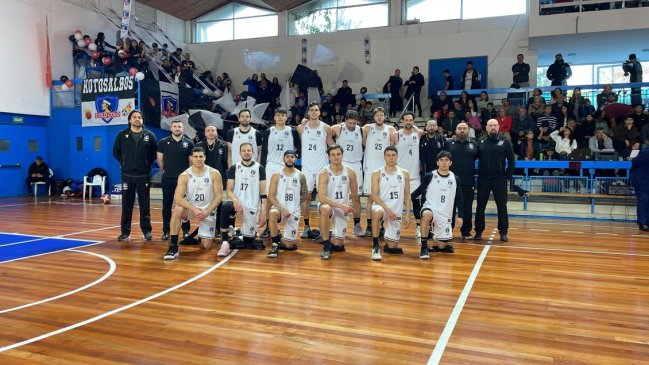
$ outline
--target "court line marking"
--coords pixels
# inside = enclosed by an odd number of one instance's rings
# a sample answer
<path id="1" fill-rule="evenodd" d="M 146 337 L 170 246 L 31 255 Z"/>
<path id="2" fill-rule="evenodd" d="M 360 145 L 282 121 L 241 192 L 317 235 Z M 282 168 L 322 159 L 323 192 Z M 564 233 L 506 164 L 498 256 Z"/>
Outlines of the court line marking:
<path id="1" fill-rule="evenodd" d="M 84 321 L 73 324 L 20 342 L 5 346 L 0 348 L 0 353 L 26 345 L 69 331 L 97 321 L 155 299 L 192 283 L 204 277 L 214 271 L 227 262 L 239 251 L 234 249 L 230 254 L 221 261 L 217 263 L 207 270 L 189 279 L 174 286 L 157 293 L 124 306 L 109 311 L 88 319 Z"/>
<path id="2" fill-rule="evenodd" d="M 499 245 L 496 247 L 506 249 L 506 248 L 517 249 L 525 249 L 530 250 L 549 251 L 564 252 L 573 253 L 595 254 L 604 255 L 625 256 L 634 257 L 649 257 L 649 254 L 633 253 L 614 252 L 598 251 L 585 250 L 569 249 L 549 248 L 541 247 L 519 246 Z M 466 242 L 462 242 L 462 245 L 484 246 L 484 244 L 472 243 Z"/>
<path id="3" fill-rule="evenodd" d="M 86 254 L 93 255 L 102 259 L 109 263 L 109 269 L 103 276 L 96 280 L 90 283 L 76 289 L 52 297 L 22 305 L 2 310 L 0 310 L 0 314 L 2 314 L 26 308 L 38 305 L 55 300 L 71 295 L 75 294 L 98 284 L 102 282 L 112 275 L 116 269 L 116 264 L 113 260 L 108 257 L 104 255 L 92 252 L 73 249 L 67 249 L 68 251 L 81 253 Z"/>
<path id="4" fill-rule="evenodd" d="M 465 304 L 469 294 L 486 256 L 491 246 L 490 244 L 491 238 L 484 247 L 461 293 L 449 318 L 443 331 L 440 336 L 432 353 L 427 363 L 429 365 L 437 365 L 440 361 L 457 322 Z M 494 229 L 494 235 L 496 230 Z"/>
<path id="5" fill-rule="evenodd" d="M 92 246 L 97 245 L 104 242 L 96 242 L 94 243 L 90 243 L 90 244 L 73 247 L 70 247 L 58 250 L 46 252 L 38 254 L 27 256 L 20 257 L 13 259 L 2 261 L 0 261 L 0 264 L 2 264 L 21 260 L 29 258 L 32 258 L 50 254 L 62 252 L 67 250 L 76 249 Z"/>
<path id="6" fill-rule="evenodd" d="M 16 235 L 30 236 L 41 237 L 35 239 L 27 240 L 5 244 L 0 244 L 0 247 L 12 246 L 15 245 L 37 241 L 49 239 L 57 239 L 64 240 L 79 241 L 78 239 L 66 238 L 68 236 L 76 235 L 80 234 L 93 232 L 115 228 L 120 227 L 120 225 L 115 225 L 117 226 L 112 226 L 89 230 L 81 231 L 70 233 L 54 236 L 49 237 L 49 236 L 18 234 L 4 232 L 0 232 L 1 233 Z M 86 241 L 95 242 L 99 242 L 92 240 L 84 240 Z"/>

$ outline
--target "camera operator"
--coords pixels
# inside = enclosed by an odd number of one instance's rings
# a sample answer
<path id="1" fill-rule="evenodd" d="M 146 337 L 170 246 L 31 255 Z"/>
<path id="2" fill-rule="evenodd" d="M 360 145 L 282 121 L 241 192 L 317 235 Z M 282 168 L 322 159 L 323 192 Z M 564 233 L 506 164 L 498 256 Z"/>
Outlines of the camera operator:
<path id="1" fill-rule="evenodd" d="M 635 54 L 630 54 L 628 60 L 623 63 L 624 76 L 629 76 L 630 78 L 629 82 L 633 83 L 636 82 L 643 82 L 642 77 L 643 72 L 642 67 Z M 631 88 L 631 105 L 641 104 L 641 88 Z"/>

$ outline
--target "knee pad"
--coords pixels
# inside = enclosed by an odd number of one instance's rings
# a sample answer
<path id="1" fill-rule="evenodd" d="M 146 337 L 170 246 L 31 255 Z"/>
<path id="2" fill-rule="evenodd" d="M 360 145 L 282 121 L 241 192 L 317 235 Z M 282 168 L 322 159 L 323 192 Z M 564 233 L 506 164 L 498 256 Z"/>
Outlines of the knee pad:
<path id="1" fill-rule="evenodd" d="M 235 222 L 236 211 L 235 210 L 232 201 L 227 201 L 222 203 L 221 211 L 220 224 L 222 228 L 233 226 Z"/>
<path id="2" fill-rule="evenodd" d="M 421 201 L 420 199 L 416 199 L 412 201 L 414 214 L 415 219 L 421 220 Z"/>

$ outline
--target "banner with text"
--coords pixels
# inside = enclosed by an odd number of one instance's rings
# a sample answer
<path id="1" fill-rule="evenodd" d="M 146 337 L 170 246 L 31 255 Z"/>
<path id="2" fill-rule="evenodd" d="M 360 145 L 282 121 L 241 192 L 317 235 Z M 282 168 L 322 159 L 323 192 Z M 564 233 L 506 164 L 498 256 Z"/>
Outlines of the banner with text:
<path id="1" fill-rule="evenodd" d="M 82 105 L 82 127 L 128 124 L 127 115 L 135 108 L 135 94 L 136 84 L 133 76 L 126 76 L 124 77 L 111 77 L 92 79 L 84 79 L 83 84 L 81 97 Z"/>

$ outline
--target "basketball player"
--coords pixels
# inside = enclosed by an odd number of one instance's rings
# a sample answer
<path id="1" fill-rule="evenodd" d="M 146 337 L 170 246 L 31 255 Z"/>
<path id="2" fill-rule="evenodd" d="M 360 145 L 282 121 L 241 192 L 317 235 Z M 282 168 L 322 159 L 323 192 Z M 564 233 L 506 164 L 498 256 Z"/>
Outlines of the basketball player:
<path id="1" fill-rule="evenodd" d="M 402 218 L 406 229 L 410 224 L 410 175 L 407 170 L 401 168 L 397 165 L 398 157 L 398 150 L 393 146 L 387 146 L 384 151 L 384 157 L 385 165 L 373 172 L 371 181 L 373 202 L 372 209 L 372 237 L 373 241 L 372 260 L 378 261 L 382 259 L 380 252 L 379 238 L 380 234 L 380 225 L 383 221 L 386 226 L 384 237 L 386 241 L 384 252 L 392 254 L 402 254 L 403 250 L 398 245 L 400 238 Z M 402 213 L 405 203 L 405 217 Z"/>
<path id="2" fill-rule="evenodd" d="M 401 117 L 403 128 L 391 135 L 391 144 L 395 146 L 398 152 L 397 166 L 398 166 L 408 171 L 410 175 L 410 191 L 416 190 L 419 186 L 421 182 L 420 167 L 420 150 L 419 152 L 420 139 L 426 132 L 414 126 L 414 114 L 411 112 L 406 112 Z M 421 203 L 418 198 L 417 200 L 412 200 L 416 226 L 416 237 L 420 237 L 420 217 L 419 213 L 421 209 Z"/>
<path id="3" fill-rule="evenodd" d="M 178 237 L 182 220 L 187 220 L 191 217 L 200 220 L 199 235 L 202 244 L 205 249 L 210 249 L 215 236 L 216 208 L 221 202 L 223 192 L 221 175 L 217 170 L 205 165 L 205 151 L 200 147 L 194 147 L 191 153 L 192 165 L 179 175 L 174 197 L 176 205 L 173 211 L 170 223 L 170 242 L 167 253 L 163 256 L 164 260 L 172 260 L 178 258 Z"/>
<path id="4" fill-rule="evenodd" d="M 310 193 L 315 190 L 319 172 L 328 164 L 326 151 L 328 145 L 333 145 L 331 127 L 319 120 L 320 114 L 320 110 L 318 102 L 311 102 L 307 108 L 308 120 L 303 120 L 302 124 L 297 127 L 297 131 L 301 138 L 301 145 L 302 171 L 305 175 L 307 185 L 307 189 Z M 309 238 L 310 228 L 309 216 L 310 212 L 310 199 L 304 203 L 304 229 L 300 238 Z"/>
<path id="5" fill-rule="evenodd" d="M 242 228 L 243 242 L 245 246 L 252 247 L 260 224 L 264 225 L 266 221 L 267 201 L 265 168 L 253 160 L 253 151 L 254 147 L 251 143 L 245 142 L 240 145 L 240 154 L 241 160 L 229 169 L 227 186 L 226 190 L 229 200 L 224 202 L 221 211 L 221 231 L 222 245 L 216 256 L 227 256 L 230 252 L 230 246 L 228 240 L 229 227 L 235 225 L 235 217 L 240 214 L 243 218 L 243 224 Z"/>
<path id="6" fill-rule="evenodd" d="M 286 109 L 282 108 L 278 108 L 275 112 L 274 118 L 276 125 L 267 129 L 262 132 L 262 146 L 261 163 L 266 170 L 266 177 L 272 177 L 274 173 L 283 169 L 285 165 L 284 159 L 284 151 L 293 151 L 299 148 L 300 144 L 299 136 L 296 130 L 286 124 L 288 118 Z M 260 237 L 265 238 L 269 237 L 269 230 L 270 226 L 267 221 L 266 228 Z"/>
<path id="7" fill-rule="evenodd" d="M 239 126 L 228 131 L 226 139 L 228 150 L 228 168 L 229 168 L 239 162 L 241 159 L 241 155 L 232 151 L 239 151 L 239 147 L 244 143 L 250 143 L 253 147 L 253 160 L 259 162 L 261 155 L 261 150 L 262 138 L 261 133 L 251 126 L 251 112 L 247 109 L 243 109 L 238 113 Z"/>
<path id="8" fill-rule="evenodd" d="M 286 150 L 283 157 L 285 167 L 273 174 L 270 180 L 269 191 L 269 200 L 272 205 L 269 215 L 270 234 L 272 238 L 272 247 L 267 257 L 277 257 L 280 249 L 290 251 L 297 250 L 296 240 L 301 208 L 303 201 L 309 199 L 309 193 L 307 189 L 305 176 L 298 170 L 294 167 L 297 157 L 297 151 Z M 278 223 L 284 222 L 284 229 L 283 236 L 280 238 Z"/>
<path id="9" fill-rule="evenodd" d="M 362 169 L 363 151 L 363 133 L 361 127 L 357 125 L 359 116 L 358 111 L 350 110 L 346 113 L 345 122 L 332 126 L 332 132 L 335 143 L 343 148 L 344 152 L 343 157 L 343 163 L 347 166 L 352 168 L 356 174 L 359 185 L 359 194 L 362 194 L 362 179 L 363 173 Z M 353 234 L 359 237 L 363 236 L 363 231 L 360 224 L 360 205 L 354 207 L 354 223 Z"/>
<path id="10" fill-rule="evenodd" d="M 365 153 L 363 165 L 364 178 L 363 183 L 363 195 L 368 196 L 366 208 L 367 217 L 367 226 L 365 236 L 369 237 L 372 236 L 372 215 L 371 208 L 372 204 L 371 189 L 372 174 L 376 170 L 383 166 L 384 157 L 383 154 L 385 149 L 391 145 L 390 136 L 397 130 L 392 126 L 388 126 L 384 124 L 385 118 L 385 110 L 381 107 L 374 108 L 374 123 L 366 124 L 363 128 L 363 136 L 365 149 Z"/>
<path id="11" fill-rule="evenodd" d="M 360 206 L 356 174 L 353 169 L 343 164 L 343 148 L 338 145 L 332 145 L 326 150 L 331 164 L 320 172 L 318 179 L 318 198 L 320 202 L 319 209 L 321 234 L 326 238 L 323 242 L 323 248 L 320 259 L 330 260 L 332 251 L 339 252 L 345 252 L 344 241 L 347 227 L 349 220 L 349 215 L 354 213 L 354 206 Z M 332 237 L 328 236 L 331 230 Z"/>
<path id="12" fill-rule="evenodd" d="M 426 174 L 419 188 L 411 194 L 413 200 L 422 196 L 425 197 L 421 214 L 421 222 L 422 232 L 429 232 L 432 223 L 435 244 L 430 250 L 427 246 L 429 235 L 421 238 L 420 259 L 424 260 L 429 258 L 429 251 L 453 253 L 455 249 L 448 243 L 452 238 L 452 222 L 453 211 L 457 206 L 456 227 L 462 227 L 463 206 L 461 185 L 458 178 L 450 169 L 452 162 L 452 154 L 447 151 L 440 151 L 437 156 L 438 169 Z"/>

